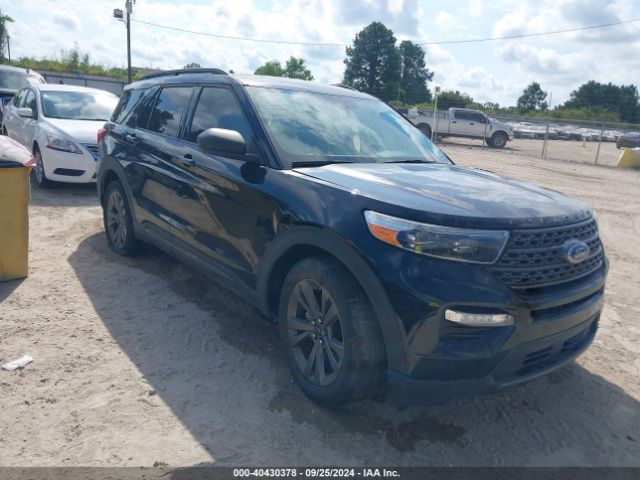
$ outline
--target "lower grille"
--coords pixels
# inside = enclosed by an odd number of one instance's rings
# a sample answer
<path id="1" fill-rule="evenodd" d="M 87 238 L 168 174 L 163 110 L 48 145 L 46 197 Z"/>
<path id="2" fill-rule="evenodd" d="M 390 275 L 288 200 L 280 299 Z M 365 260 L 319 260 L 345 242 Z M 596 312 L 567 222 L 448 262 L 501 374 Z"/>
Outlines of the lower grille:
<path id="1" fill-rule="evenodd" d="M 523 345 L 519 347 L 502 361 L 500 367 L 493 373 L 496 380 L 509 382 L 518 381 L 550 369 L 563 363 L 582 350 L 592 341 L 597 331 L 599 317 L 597 313 L 581 325 L 575 327 L 564 335 L 560 334 L 538 341 L 531 345 Z"/>
<path id="2" fill-rule="evenodd" d="M 505 283 L 515 288 L 532 288 L 556 284 L 572 280 L 596 271 L 603 265 L 604 255 L 595 220 L 590 219 L 580 223 L 566 226 L 542 229 L 513 231 L 511 237 L 503 255 L 500 260 L 495 266 L 489 267 L 490 271 Z M 589 246 L 589 256 L 582 262 L 575 264 L 568 263 L 563 257 L 563 245 L 570 240 L 581 240 Z"/>
<path id="3" fill-rule="evenodd" d="M 78 176 L 82 176 L 85 172 L 84 170 L 68 169 L 62 168 L 56 168 L 53 173 L 59 175 L 72 176 L 76 177 Z"/>

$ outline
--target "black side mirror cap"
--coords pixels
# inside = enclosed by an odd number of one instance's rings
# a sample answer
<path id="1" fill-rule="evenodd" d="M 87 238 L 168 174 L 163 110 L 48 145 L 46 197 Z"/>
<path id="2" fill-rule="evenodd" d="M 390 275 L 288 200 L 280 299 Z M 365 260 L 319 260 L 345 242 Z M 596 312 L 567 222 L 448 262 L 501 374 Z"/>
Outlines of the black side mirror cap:
<path id="1" fill-rule="evenodd" d="M 199 134 L 197 138 L 197 144 L 200 149 L 208 153 L 217 153 L 237 155 L 245 155 L 247 151 L 247 145 L 243 137 L 238 131 L 218 128 L 210 128 Z"/>

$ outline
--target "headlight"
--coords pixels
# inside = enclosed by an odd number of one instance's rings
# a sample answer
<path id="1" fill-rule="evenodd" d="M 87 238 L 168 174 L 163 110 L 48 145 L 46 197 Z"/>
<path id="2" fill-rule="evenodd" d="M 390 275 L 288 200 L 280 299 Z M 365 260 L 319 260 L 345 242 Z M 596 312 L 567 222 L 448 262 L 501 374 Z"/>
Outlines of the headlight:
<path id="1" fill-rule="evenodd" d="M 474 230 L 440 226 L 415 222 L 370 211 L 365 211 L 364 216 L 369 229 L 373 236 L 387 243 L 417 253 L 450 260 L 484 264 L 491 264 L 498 260 L 509 238 L 509 232 L 496 230 Z"/>
<path id="2" fill-rule="evenodd" d="M 80 154 L 82 153 L 82 150 L 73 142 L 63 138 L 51 134 L 47 134 L 47 146 L 52 149 L 73 153 Z"/>

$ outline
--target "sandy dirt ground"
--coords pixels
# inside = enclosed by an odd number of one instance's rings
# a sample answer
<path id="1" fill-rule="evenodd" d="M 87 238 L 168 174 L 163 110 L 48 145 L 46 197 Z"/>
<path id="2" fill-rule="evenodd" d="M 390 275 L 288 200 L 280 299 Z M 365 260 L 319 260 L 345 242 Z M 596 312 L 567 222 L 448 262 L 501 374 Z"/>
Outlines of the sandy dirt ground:
<path id="1" fill-rule="evenodd" d="M 309 402 L 292 383 L 278 348 L 275 329 L 260 319 L 247 303 L 162 253 L 153 250 L 132 260 L 118 257 L 107 248 L 94 188 L 63 186 L 45 192 L 34 187 L 31 208 L 30 276 L 25 280 L 0 284 L 0 363 L 29 354 L 35 361 L 19 372 L 0 371 L 0 466 L 306 465 L 638 465 L 640 457 L 640 247 L 640 172 L 528 158 L 505 151 L 450 145 L 444 147 L 458 164 L 482 168 L 540 184 L 590 202 L 597 209 L 600 226 L 611 264 L 604 314 L 595 344 L 576 362 L 543 378 L 493 396 L 462 399 L 435 408 L 415 407 L 401 411 L 393 406 L 371 400 L 338 412 L 326 411 Z"/>

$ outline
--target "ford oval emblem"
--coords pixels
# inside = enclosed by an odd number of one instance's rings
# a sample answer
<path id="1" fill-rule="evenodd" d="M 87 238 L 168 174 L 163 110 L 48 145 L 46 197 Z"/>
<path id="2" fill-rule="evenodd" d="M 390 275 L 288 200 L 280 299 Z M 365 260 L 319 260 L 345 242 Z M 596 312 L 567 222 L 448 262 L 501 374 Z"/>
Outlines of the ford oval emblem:
<path id="1" fill-rule="evenodd" d="M 585 242 L 578 240 L 568 240 L 563 246 L 563 256 L 567 262 L 574 265 L 582 262 L 589 256 L 590 250 L 589 246 Z"/>

